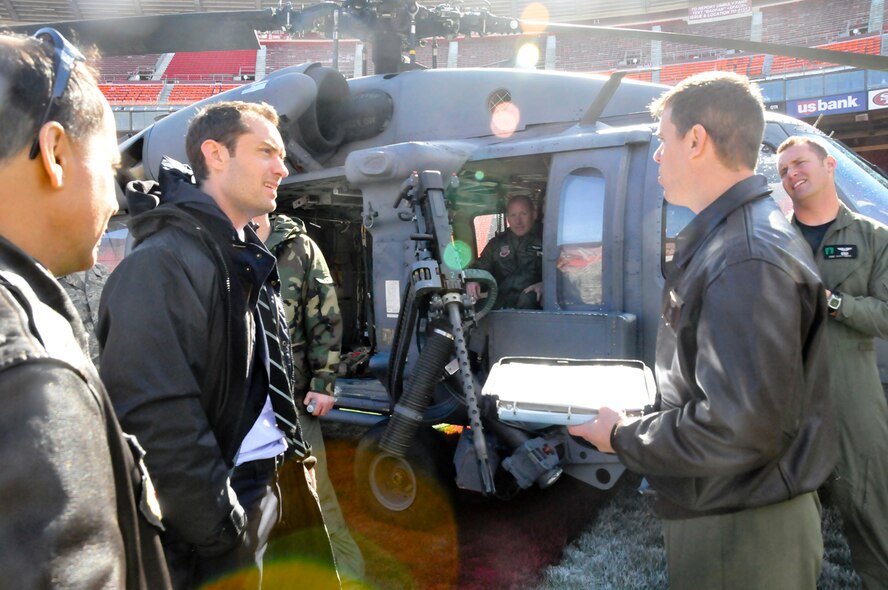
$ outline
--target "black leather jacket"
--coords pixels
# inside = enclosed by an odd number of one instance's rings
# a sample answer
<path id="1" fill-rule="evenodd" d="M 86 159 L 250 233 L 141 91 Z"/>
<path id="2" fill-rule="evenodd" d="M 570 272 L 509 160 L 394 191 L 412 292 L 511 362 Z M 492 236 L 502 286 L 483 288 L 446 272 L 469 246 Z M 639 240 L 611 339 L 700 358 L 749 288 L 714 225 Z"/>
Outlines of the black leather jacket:
<path id="1" fill-rule="evenodd" d="M 818 488 L 831 472 L 836 461 L 836 433 L 829 406 L 825 296 L 809 249 L 770 197 L 765 177 L 755 175 L 735 185 L 701 213 L 680 234 L 676 254 L 665 284 L 656 358 L 656 371 L 659 388 L 659 411 L 616 429 L 613 436 L 614 449 L 627 468 L 646 475 L 657 495 L 657 513 L 664 518 L 682 518 L 729 512 L 777 503 Z"/>
<path id="2" fill-rule="evenodd" d="M 101 374 L 123 427 L 137 435 L 148 453 L 147 462 L 155 481 L 169 537 L 193 545 L 203 555 L 221 554 L 237 545 L 245 523 L 242 510 L 228 480 L 240 443 L 258 416 L 267 393 L 267 376 L 253 370 L 254 379 L 247 383 L 248 364 L 253 344 L 253 321 L 258 292 L 273 273 L 274 259 L 248 227 L 245 243 L 212 199 L 191 183 L 190 170 L 165 159 L 159 187 L 156 183 L 132 183 L 128 189 L 131 211 L 137 213 L 129 226 L 136 246 L 108 278 L 101 301 L 97 336 L 102 347 Z"/>
<path id="3" fill-rule="evenodd" d="M 145 516 L 157 521 L 140 494 L 147 493 L 132 449 L 121 431 L 107 395 L 83 348 L 87 338 L 73 305 L 47 271 L 17 247 L 0 237 L 0 431 L 3 435 L 0 456 L 0 571 L 4 574 L 0 586 L 20 588 L 94 588 L 161 589 L 171 587 L 156 529 Z"/>

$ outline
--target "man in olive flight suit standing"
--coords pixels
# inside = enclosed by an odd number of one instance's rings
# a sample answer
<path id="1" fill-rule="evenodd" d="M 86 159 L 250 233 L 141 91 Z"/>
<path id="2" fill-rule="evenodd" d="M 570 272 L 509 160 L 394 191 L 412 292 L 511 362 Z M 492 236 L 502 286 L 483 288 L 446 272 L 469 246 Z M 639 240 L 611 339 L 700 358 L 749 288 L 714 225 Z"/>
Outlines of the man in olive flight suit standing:
<path id="1" fill-rule="evenodd" d="M 831 376 L 830 389 L 839 430 L 839 461 L 836 469 L 837 479 L 828 485 L 842 515 L 854 566 L 867 589 L 888 587 L 888 410 L 877 367 L 874 337 L 888 337 L 888 228 L 871 219 L 852 212 L 839 201 L 834 180 L 837 162 L 814 138 L 790 137 L 778 149 L 778 168 L 784 187 L 794 203 L 794 222 L 810 245 L 826 291 L 830 317 L 828 324 Z"/>

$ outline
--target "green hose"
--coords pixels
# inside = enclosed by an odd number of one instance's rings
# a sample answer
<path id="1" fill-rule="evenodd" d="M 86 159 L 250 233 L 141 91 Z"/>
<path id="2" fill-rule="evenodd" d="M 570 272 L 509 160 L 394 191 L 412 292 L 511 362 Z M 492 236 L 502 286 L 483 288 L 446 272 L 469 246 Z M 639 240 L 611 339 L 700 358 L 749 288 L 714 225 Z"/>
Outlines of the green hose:
<path id="1" fill-rule="evenodd" d="M 463 270 L 466 281 L 471 280 L 479 282 L 487 287 L 488 294 L 481 309 L 476 310 L 475 317 L 476 321 L 487 315 L 493 308 L 496 302 L 498 291 L 497 283 L 495 279 L 489 272 L 479 269 L 468 268 Z"/>

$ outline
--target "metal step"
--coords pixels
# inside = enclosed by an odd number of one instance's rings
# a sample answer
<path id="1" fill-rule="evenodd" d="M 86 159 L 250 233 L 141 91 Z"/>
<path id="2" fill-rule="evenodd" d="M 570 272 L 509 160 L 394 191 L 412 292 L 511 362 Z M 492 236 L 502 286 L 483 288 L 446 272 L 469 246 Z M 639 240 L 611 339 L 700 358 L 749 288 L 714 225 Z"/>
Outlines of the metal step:
<path id="1" fill-rule="evenodd" d="M 356 410 L 389 415 L 391 406 L 387 392 L 381 382 L 376 379 L 352 379 L 338 378 L 335 385 L 339 391 L 339 398 L 336 405 L 337 409 Z"/>

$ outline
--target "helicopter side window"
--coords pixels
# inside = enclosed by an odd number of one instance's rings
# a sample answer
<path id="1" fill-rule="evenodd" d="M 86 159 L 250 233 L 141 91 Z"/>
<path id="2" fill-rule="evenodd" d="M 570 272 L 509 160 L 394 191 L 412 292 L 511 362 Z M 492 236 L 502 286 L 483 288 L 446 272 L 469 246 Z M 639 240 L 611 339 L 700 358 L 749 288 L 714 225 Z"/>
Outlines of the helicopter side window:
<path id="1" fill-rule="evenodd" d="M 602 276 L 605 181 L 602 174 L 597 170 L 586 168 L 574 171 L 566 177 L 563 185 L 557 232 L 558 257 L 556 263 L 558 282 L 558 300 L 560 305 L 567 308 L 602 305 Z"/>

